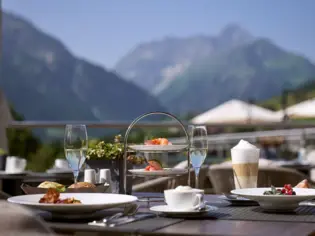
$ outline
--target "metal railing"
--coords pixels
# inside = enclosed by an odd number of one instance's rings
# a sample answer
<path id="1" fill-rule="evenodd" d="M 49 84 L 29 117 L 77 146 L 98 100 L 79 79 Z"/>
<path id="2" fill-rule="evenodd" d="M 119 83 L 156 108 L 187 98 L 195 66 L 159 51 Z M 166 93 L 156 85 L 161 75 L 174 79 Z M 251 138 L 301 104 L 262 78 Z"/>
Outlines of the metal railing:
<path id="1" fill-rule="evenodd" d="M 8 124 L 7 128 L 63 128 L 67 124 L 86 124 L 87 127 L 92 128 L 126 128 L 130 125 L 131 121 L 104 121 L 100 122 L 90 121 L 13 121 Z M 307 121 L 302 122 L 292 122 L 252 123 L 228 123 L 206 124 L 197 124 L 200 125 L 204 125 L 210 128 L 270 128 L 274 129 L 303 128 L 310 128 L 315 127 L 315 122 Z M 147 127 L 179 127 L 178 123 L 174 122 L 142 122 L 135 125 L 140 128 Z M 189 122 L 183 122 L 184 125 L 189 125 Z"/>

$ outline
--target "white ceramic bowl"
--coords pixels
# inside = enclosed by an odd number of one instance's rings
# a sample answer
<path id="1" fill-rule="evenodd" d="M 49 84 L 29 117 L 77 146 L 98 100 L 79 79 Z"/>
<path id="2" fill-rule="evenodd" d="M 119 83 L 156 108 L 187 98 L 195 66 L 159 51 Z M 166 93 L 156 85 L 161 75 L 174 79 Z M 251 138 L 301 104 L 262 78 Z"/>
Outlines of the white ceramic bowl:
<path id="1" fill-rule="evenodd" d="M 315 199 L 315 189 L 299 188 L 293 188 L 297 195 L 263 195 L 264 192 L 272 189 L 270 188 L 248 188 L 246 189 L 236 189 L 231 191 L 231 193 L 241 196 L 254 201 L 257 201 L 262 208 L 266 210 L 279 211 L 289 211 L 293 210 L 298 207 L 300 202 Z M 280 189 L 283 187 L 276 187 L 277 189 L 280 188 Z"/>

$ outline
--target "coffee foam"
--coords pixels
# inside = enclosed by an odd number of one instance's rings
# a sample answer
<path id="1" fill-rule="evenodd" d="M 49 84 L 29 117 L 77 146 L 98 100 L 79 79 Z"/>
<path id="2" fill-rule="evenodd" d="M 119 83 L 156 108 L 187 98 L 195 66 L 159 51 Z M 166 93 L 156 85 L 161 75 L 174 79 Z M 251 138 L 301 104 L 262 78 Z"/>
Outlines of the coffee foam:
<path id="1" fill-rule="evenodd" d="M 238 144 L 234 147 L 231 149 L 247 149 L 245 150 L 252 149 L 257 150 L 258 148 L 252 144 L 244 140 L 240 140 Z"/>
<path id="2" fill-rule="evenodd" d="M 260 149 L 246 141 L 242 140 L 236 145 L 236 146 L 231 149 L 232 162 L 233 164 L 246 163 L 255 163 L 259 161 L 259 159 Z"/>
<path id="3" fill-rule="evenodd" d="M 194 190 L 189 186 L 179 186 L 174 189 L 177 191 L 187 191 Z"/>

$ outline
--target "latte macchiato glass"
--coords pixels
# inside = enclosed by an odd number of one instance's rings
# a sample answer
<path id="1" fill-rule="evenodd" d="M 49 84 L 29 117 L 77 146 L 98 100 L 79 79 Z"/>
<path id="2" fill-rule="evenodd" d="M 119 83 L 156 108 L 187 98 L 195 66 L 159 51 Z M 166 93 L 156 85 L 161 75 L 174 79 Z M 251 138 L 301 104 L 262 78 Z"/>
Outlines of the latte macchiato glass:
<path id="1" fill-rule="evenodd" d="M 232 161 L 233 170 L 235 187 L 236 189 L 247 188 L 257 188 L 258 169 L 260 150 L 256 147 L 248 142 L 243 140 L 241 140 L 235 147 L 231 149 Z"/>

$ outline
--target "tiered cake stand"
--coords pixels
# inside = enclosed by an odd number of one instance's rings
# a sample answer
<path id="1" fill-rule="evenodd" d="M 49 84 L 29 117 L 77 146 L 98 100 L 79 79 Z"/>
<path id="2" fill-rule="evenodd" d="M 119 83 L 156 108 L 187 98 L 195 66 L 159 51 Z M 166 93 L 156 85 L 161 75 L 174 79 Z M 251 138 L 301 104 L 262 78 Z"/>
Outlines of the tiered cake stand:
<path id="1" fill-rule="evenodd" d="M 188 164 L 186 169 L 174 169 L 166 168 L 160 171 L 146 171 L 146 172 L 139 170 L 130 170 L 130 175 L 145 176 L 171 176 L 182 175 L 188 173 L 188 185 L 190 185 L 190 156 L 189 151 L 190 143 L 189 136 L 185 127 L 181 121 L 176 117 L 170 113 L 162 112 L 151 112 L 142 115 L 135 119 L 129 126 L 125 134 L 124 139 L 124 156 L 121 170 L 122 172 L 120 178 L 120 193 L 125 194 L 131 194 L 131 192 L 128 193 L 127 189 L 127 177 L 128 173 L 127 164 L 127 158 L 128 152 L 156 153 L 187 152 L 187 160 Z M 184 131 L 186 138 L 186 142 L 183 144 L 163 145 L 146 145 L 142 144 L 138 145 L 134 145 L 128 144 L 128 139 L 130 132 L 136 125 L 139 121 L 149 116 L 153 116 L 156 115 L 163 115 L 171 118 L 175 120 L 179 127 Z"/>

